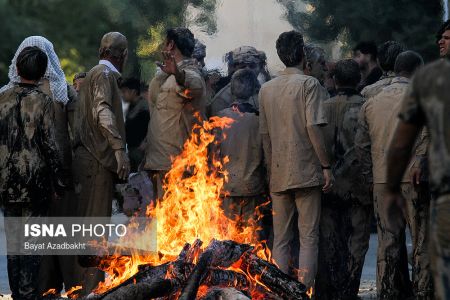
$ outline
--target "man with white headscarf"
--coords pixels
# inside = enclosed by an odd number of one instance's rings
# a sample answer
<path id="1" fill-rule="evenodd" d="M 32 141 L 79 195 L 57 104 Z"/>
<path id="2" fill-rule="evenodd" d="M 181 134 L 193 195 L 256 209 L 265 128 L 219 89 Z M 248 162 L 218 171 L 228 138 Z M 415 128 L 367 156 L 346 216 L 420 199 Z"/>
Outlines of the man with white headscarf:
<path id="1" fill-rule="evenodd" d="M 76 103 L 76 95 L 73 89 L 68 88 L 64 73 L 61 67 L 59 59 L 51 42 L 42 36 L 31 36 L 26 38 L 19 46 L 11 62 L 8 75 L 10 82 L 5 86 L 0 89 L 0 93 L 14 87 L 21 79 L 17 70 L 17 59 L 22 50 L 28 47 L 37 47 L 45 53 L 48 59 L 48 62 L 45 74 L 39 83 L 39 89 L 52 99 L 54 115 L 54 128 L 56 144 L 62 164 L 62 168 L 59 175 L 63 177 L 65 182 L 70 182 L 71 174 L 71 165 L 72 157 L 69 133 L 69 126 L 74 130 L 72 122 L 69 122 L 69 115 L 68 108 Z M 79 279 L 73 276 L 74 265 L 67 256 L 46 256 L 42 259 L 39 286 L 40 290 L 46 291 L 50 288 L 62 289 L 63 280 L 66 290 L 78 284 Z M 47 212 L 49 216 L 69 216 L 73 214 L 74 209 L 73 204 L 70 200 L 70 193 L 66 192 L 57 202 L 50 205 Z"/>
<path id="2" fill-rule="evenodd" d="M 48 40 L 41 36 L 29 36 L 21 43 L 16 52 L 9 68 L 8 76 L 10 81 L 7 85 L 0 89 L 0 93 L 10 88 L 20 81 L 16 65 L 17 58 L 21 51 L 27 47 L 35 46 L 41 49 L 48 57 L 48 65 L 44 76 L 39 85 L 41 90 L 53 100 L 55 113 L 55 127 L 56 141 L 60 154 L 66 176 L 70 173 L 71 163 L 71 153 L 69 133 L 69 126 L 66 105 L 70 102 L 76 101 L 76 96 L 72 91 L 68 89 L 68 85 L 58 57 L 54 50 L 53 44 Z"/>

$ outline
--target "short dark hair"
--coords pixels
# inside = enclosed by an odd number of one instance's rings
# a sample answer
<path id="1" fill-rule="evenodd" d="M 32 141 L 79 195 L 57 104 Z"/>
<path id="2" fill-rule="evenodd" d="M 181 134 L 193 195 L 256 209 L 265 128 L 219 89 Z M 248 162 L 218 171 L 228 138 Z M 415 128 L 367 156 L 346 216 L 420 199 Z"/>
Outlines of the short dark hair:
<path id="1" fill-rule="evenodd" d="M 333 73 L 335 81 L 338 86 L 345 87 L 357 87 L 361 79 L 361 75 L 359 66 L 357 62 L 352 59 L 345 59 L 337 62 L 334 69 Z"/>
<path id="2" fill-rule="evenodd" d="M 18 56 L 16 62 L 17 71 L 19 76 L 27 80 L 40 80 L 45 74 L 47 67 L 48 59 L 46 54 L 39 48 L 35 46 L 27 47 L 22 50 Z"/>
<path id="3" fill-rule="evenodd" d="M 442 34 L 447 30 L 450 30 L 450 19 L 448 20 L 442 24 L 438 31 L 436 35 L 436 42 L 440 42 L 438 41 L 442 38 Z"/>
<path id="4" fill-rule="evenodd" d="M 403 52 L 407 50 L 406 46 L 396 41 L 388 41 L 379 46 L 378 51 L 378 58 L 379 64 L 382 70 L 386 72 L 390 71 L 394 71 L 395 62 L 398 55 Z"/>
<path id="5" fill-rule="evenodd" d="M 240 69 L 233 74 L 231 81 L 231 91 L 233 95 L 240 99 L 247 99 L 256 93 L 259 88 L 259 83 L 257 78 L 255 74 L 252 70 L 248 69 Z"/>
<path id="6" fill-rule="evenodd" d="M 168 41 L 173 41 L 182 54 L 186 57 L 192 57 L 193 52 L 195 47 L 195 41 L 193 33 L 187 28 L 182 27 L 179 27 L 175 28 L 171 28 L 167 30 L 167 32 L 166 36 Z"/>
<path id="7" fill-rule="evenodd" d="M 302 62 L 304 55 L 304 42 L 302 34 L 297 31 L 293 30 L 291 31 L 282 33 L 278 38 L 276 42 L 276 47 L 279 58 L 284 63 L 286 67 L 293 67 L 298 65 Z"/>
<path id="8" fill-rule="evenodd" d="M 73 79 L 73 81 L 77 81 L 76 80 L 85 78 L 87 75 L 87 73 L 85 72 L 81 72 L 76 74 L 75 75 Z"/>
<path id="9" fill-rule="evenodd" d="M 372 41 L 361 41 L 363 42 L 359 42 L 353 49 L 353 52 L 359 51 L 363 54 L 370 54 L 373 61 L 376 61 L 378 53 L 377 50 L 377 45 Z"/>
<path id="10" fill-rule="evenodd" d="M 134 78 L 127 78 L 122 82 L 120 87 L 123 88 L 127 88 L 131 90 L 135 90 L 136 91 L 138 95 L 140 95 L 141 89 L 141 83 L 138 79 Z"/>
<path id="11" fill-rule="evenodd" d="M 414 51 L 409 50 L 404 52 L 403 52 L 398 55 L 395 63 L 395 67 L 394 69 L 396 74 L 403 73 L 404 73 L 412 75 L 419 67 L 423 66 L 424 62 L 422 56 L 418 53 Z"/>

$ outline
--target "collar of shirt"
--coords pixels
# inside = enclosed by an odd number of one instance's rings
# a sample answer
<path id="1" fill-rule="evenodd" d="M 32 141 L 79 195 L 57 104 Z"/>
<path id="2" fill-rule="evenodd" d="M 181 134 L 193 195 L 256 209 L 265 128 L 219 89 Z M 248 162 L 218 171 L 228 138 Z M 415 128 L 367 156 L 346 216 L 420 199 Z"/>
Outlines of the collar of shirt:
<path id="1" fill-rule="evenodd" d="M 352 88 L 338 88 L 337 91 L 337 95 L 345 95 L 350 97 L 354 95 L 360 95 L 360 94 L 356 89 Z"/>
<path id="2" fill-rule="evenodd" d="M 289 67 L 285 68 L 282 72 L 281 70 L 280 75 L 286 75 L 297 74 L 304 75 L 304 72 L 298 68 L 294 67 Z"/>
<path id="3" fill-rule="evenodd" d="M 99 64 L 107 66 L 110 70 L 115 72 L 119 74 L 121 74 L 117 69 L 110 61 L 106 60 L 101 60 L 100 59 Z"/>
<path id="4" fill-rule="evenodd" d="M 38 87 L 38 85 L 37 84 L 29 83 L 24 83 L 20 82 L 15 84 L 18 86 L 23 87 L 27 87 L 31 88 L 34 87 Z"/>
<path id="5" fill-rule="evenodd" d="M 178 68 L 183 69 L 189 66 L 192 66 L 200 70 L 200 66 L 195 59 L 189 58 L 187 58 L 177 63 Z"/>

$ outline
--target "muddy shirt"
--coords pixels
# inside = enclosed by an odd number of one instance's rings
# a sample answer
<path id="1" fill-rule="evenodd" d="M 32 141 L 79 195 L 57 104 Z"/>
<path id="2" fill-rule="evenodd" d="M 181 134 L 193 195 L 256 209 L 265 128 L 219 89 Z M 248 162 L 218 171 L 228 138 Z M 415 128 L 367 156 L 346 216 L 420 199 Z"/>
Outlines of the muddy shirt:
<path id="1" fill-rule="evenodd" d="M 379 80 L 376 82 L 368 86 L 364 87 L 365 88 L 361 91 L 361 95 L 366 99 L 368 99 L 375 96 L 382 91 L 383 88 L 391 84 L 391 83 L 394 77 L 395 79 L 395 74 L 392 72 L 388 72 L 386 76 L 384 76 Z"/>
<path id="2" fill-rule="evenodd" d="M 231 83 L 229 83 L 216 94 L 207 106 L 207 113 L 208 117 L 217 116 L 219 112 L 230 107 L 232 103 L 236 100 L 233 96 L 231 92 Z M 258 110 L 259 106 L 258 95 L 254 95 L 247 101 L 252 105 Z"/>
<path id="3" fill-rule="evenodd" d="M 286 68 L 279 76 L 264 84 L 259 93 L 260 113 L 260 133 L 269 136 L 271 146 L 270 169 L 270 192 L 282 192 L 290 189 L 312 187 L 323 184 L 323 175 L 320 163 L 308 135 L 307 126 L 320 125 L 326 124 L 323 108 L 323 104 L 325 96 L 318 80 L 312 77 L 304 75 L 302 71 L 296 68 Z"/>
<path id="4" fill-rule="evenodd" d="M 79 102 L 76 113 L 76 119 L 79 137 L 82 144 L 101 164 L 105 168 L 116 173 L 117 166 L 114 151 L 120 149 L 125 149 L 125 131 L 122 108 L 122 102 L 118 82 L 120 74 L 112 70 L 107 65 L 99 64 L 89 71 L 81 88 L 79 98 Z"/>
<path id="5" fill-rule="evenodd" d="M 139 147 L 143 140 L 145 139 L 147 132 L 149 120 L 150 119 L 149 112 L 148 104 L 145 98 L 139 97 L 136 103 L 130 104 L 128 111 L 127 111 L 125 123 L 126 135 L 127 144 L 128 148 L 134 148 Z"/>
<path id="6" fill-rule="evenodd" d="M 62 163 L 62 167 L 67 170 L 71 169 L 72 158 L 71 143 L 69 131 L 69 123 L 67 107 L 72 100 L 71 95 L 72 97 L 71 91 L 68 86 L 68 92 L 69 102 L 65 105 L 60 101 L 54 97 L 51 91 L 49 82 L 47 79 L 43 79 L 38 85 L 42 92 L 43 92 L 53 100 L 55 116 L 54 122 L 55 126 L 56 145 L 57 145 Z"/>
<path id="7" fill-rule="evenodd" d="M 351 191 L 355 195 L 357 191 L 361 196 L 366 194 L 362 184 L 365 180 L 361 177 L 360 164 L 355 152 L 355 139 L 358 123 L 358 118 L 360 110 L 364 102 L 364 98 L 355 90 L 349 89 L 338 89 L 336 96 L 324 102 L 324 111 L 328 124 L 323 128 L 325 143 L 327 148 L 327 152 L 331 154 L 332 169 L 336 182 L 333 192 L 343 198 Z"/>
<path id="8" fill-rule="evenodd" d="M 450 95 L 448 89 L 450 85 L 450 62 L 442 59 L 428 65 L 422 69 L 416 74 L 408 91 L 402 102 L 400 112 L 400 117 L 403 121 L 421 126 L 426 124 L 430 135 L 429 161 L 430 177 L 430 181 L 433 191 L 441 195 L 450 193 Z"/>
<path id="9" fill-rule="evenodd" d="M 226 137 L 219 145 L 221 157 L 228 156 L 229 162 L 225 164 L 225 170 L 228 171 L 228 181 L 224 186 L 223 190 L 229 193 L 229 196 L 252 196 L 259 195 L 265 192 L 266 174 L 264 164 L 263 151 L 261 137 L 259 133 L 259 118 L 255 112 L 242 112 L 234 107 L 219 111 L 218 117 L 227 117 L 234 120 L 230 128 L 225 128 L 223 131 Z"/>
<path id="10" fill-rule="evenodd" d="M 51 185 L 56 179 L 55 173 L 62 168 L 55 140 L 54 110 L 53 101 L 41 91 L 36 85 L 24 84 L 18 84 L 0 94 L 0 190 L 2 202 L 7 203 L 19 202 L 23 203 L 38 202 L 43 203 L 49 200 L 52 194 Z"/>
<path id="11" fill-rule="evenodd" d="M 147 135 L 147 145 L 145 163 L 144 169 L 148 170 L 169 170 L 171 166 L 171 159 L 180 154 L 183 148 L 185 142 L 190 135 L 193 126 L 198 120 L 195 116 L 197 113 L 201 118 L 205 118 L 206 92 L 205 83 L 197 63 L 193 58 L 179 62 L 177 67 L 185 72 L 185 81 L 182 86 L 177 83 L 174 75 L 168 75 L 160 71 L 149 85 L 149 96 L 150 120 Z"/>
<path id="12" fill-rule="evenodd" d="M 359 124 L 356 142 L 359 153 L 364 165 L 361 167 L 364 173 L 369 172 L 372 167 L 373 183 L 387 183 L 387 155 L 391 140 L 397 126 L 399 120 L 397 116 L 400 110 L 401 102 L 409 86 L 409 79 L 404 77 L 395 77 L 389 86 L 385 87 L 379 94 L 368 100 L 363 106 L 359 118 Z M 414 167 L 419 167 L 421 163 L 426 155 L 428 136 L 427 132 L 423 131 L 413 151 L 415 154 L 403 179 L 403 182 L 410 182 L 410 170 Z M 364 159 L 370 156 L 372 161 Z"/>

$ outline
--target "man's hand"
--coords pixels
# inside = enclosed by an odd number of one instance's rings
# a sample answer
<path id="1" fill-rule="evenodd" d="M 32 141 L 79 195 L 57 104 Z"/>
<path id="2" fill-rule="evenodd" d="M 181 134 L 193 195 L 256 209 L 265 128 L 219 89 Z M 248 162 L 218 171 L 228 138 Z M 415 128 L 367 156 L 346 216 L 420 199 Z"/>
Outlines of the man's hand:
<path id="1" fill-rule="evenodd" d="M 185 83 L 185 73 L 184 71 L 179 69 L 176 61 L 174 56 L 169 52 L 166 51 L 162 52 L 162 55 L 165 63 L 157 62 L 156 63 L 161 69 L 165 73 L 170 75 L 174 75 L 176 80 L 178 84 L 183 86 Z"/>
<path id="2" fill-rule="evenodd" d="M 159 62 L 156 62 L 159 68 L 160 67 L 162 71 L 166 73 L 166 74 L 173 75 L 177 74 L 179 72 L 178 69 L 177 64 L 175 60 L 175 58 L 170 52 L 164 51 L 163 50 L 162 54 L 164 62 L 163 63 Z"/>
<path id="3" fill-rule="evenodd" d="M 325 185 L 323 186 L 322 191 L 325 193 L 329 193 L 332 189 L 335 180 L 333 175 L 330 169 L 324 169 L 323 172 L 324 177 L 325 181 Z"/>
<path id="4" fill-rule="evenodd" d="M 413 168 L 411 171 L 410 178 L 411 176 L 411 184 L 414 185 L 420 185 L 421 176 L 422 172 L 421 168 Z"/>
<path id="5" fill-rule="evenodd" d="M 127 155 L 124 150 L 116 150 L 115 152 L 115 156 L 117 163 L 117 171 L 118 177 L 122 180 L 127 180 L 130 170 L 130 163 Z"/>

